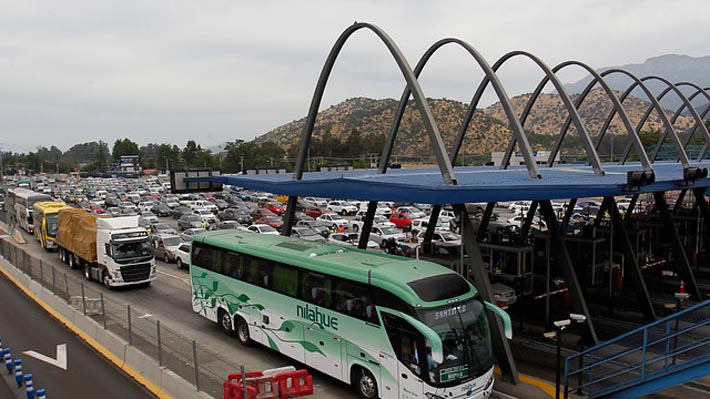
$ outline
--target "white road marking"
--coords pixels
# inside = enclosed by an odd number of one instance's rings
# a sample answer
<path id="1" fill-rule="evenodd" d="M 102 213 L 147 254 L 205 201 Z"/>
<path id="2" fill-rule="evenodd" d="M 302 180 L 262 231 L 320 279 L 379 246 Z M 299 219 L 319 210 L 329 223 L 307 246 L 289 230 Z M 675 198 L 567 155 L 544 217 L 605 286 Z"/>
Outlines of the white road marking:
<path id="1" fill-rule="evenodd" d="M 56 346 L 56 359 L 51 358 L 34 351 L 24 351 L 23 354 L 33 357 L 39 360 L 62 369 L 65 370 L 67 369 L 67 353 L 66 344 L 61 344 Z"/>
<path id="2" fill-rule="evenodd" d="M 187 285 L 188 286 L 190 286 L 191 285 L 190 280 L 181 276 L 175 275 L 158 270 L 157 273 L 162 275 L 176 279 L 181 281 Z"/>

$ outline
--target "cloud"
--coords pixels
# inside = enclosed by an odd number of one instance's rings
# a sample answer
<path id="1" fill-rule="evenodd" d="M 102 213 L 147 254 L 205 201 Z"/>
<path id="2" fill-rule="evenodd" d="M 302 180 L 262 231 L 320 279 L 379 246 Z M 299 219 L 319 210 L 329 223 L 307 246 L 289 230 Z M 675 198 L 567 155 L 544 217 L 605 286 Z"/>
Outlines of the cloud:
<path id="1" fill-rule="evenodd" d="M 458 37 L 470 43 L 491 63 L 510 50 L 521 49 L 533 52 L 550 65 L 574 58 L 596 67 L 642 62 L 646 58 L 667 53 L 708 55 L 704 41 L 710 28 L 703 19 L 709 6 L 703 1 L 590 1 L 576 2 L 547 0 L 524 3 L 510 0 L 481 2 L 459 1 L 426 2 L 417 0 L 367 1 L 321 0 L 295 3 L 283 0 L 254 2 L 216 1 L 44 1 L 22 2 L 0 0 L 0 116 L 3 126 L 2 149 L 26 153 L 40 145 L 68 148 L 74 144 L 101 139 L 109 143 L 126 136 L 140 144 L 169 142 L 182 146 L 191 138 L 206 147 L 239 138 L 249 140 L 287 122 L 305 116 L 324 61 L 338 35 L 355 20 L 375 23 L 390 35 L 413 66 L 429 45 L 444 37 Z M 322 108 L 355 96 L 398 98 L 405 84 L 386 49 L 372 33 L 358 31 L 345 46 L 329 81 Z M 469 101 L 483 73 L 462 50 L 448 47 L 434 58 L 420 80 L 427 95 Z M 531 62 L 515 60 L 501 69 L 501 78 L 510 96 L 531 91 L 543 75 Z M 566 81 L 579 80 L 582 72 L 565 72 Z M 485 101 L 496 100 L 491 93 Z"/>

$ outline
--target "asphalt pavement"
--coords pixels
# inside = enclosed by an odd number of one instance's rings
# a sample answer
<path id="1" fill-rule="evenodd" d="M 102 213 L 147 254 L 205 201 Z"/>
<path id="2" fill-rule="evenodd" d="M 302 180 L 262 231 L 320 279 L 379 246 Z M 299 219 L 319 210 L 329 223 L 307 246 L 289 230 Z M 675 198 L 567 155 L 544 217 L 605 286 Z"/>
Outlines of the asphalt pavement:
<path id="1" fill-rule="evenodd" d="M 13 359 L 22 358 L 23 373 L 32 373 L 35 390 L 45 387 L 47 396 L 52 399 L 101 398 L 107 399 L 140 398 L 154 398 L 156 397 L 96 352 L 29 298 L 4 276 L 0 274 L 0 337 L 5 348 L 10 348 Z M 17 397 L 18 390 L 16 386 L 9 387 L 0 379 L 0 397 L 7 398 Z M 20 397 L 26 397 L 23 390 Z M 4 364 L 1 371 L 5 372 Z"/>

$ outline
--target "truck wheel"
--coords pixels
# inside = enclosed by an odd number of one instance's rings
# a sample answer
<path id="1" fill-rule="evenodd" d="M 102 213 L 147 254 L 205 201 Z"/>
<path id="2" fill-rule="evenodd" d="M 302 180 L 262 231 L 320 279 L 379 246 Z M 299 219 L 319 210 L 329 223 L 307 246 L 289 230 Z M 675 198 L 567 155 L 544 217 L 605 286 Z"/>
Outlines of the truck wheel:
<path id="1" fill-rule="evenodd" d="M 176 258 L 176 262 L 177 266 L 178 269 L 182 269 L 183 268 L 183 264 L 180 258 L 178 258 L 180 257 Z"/>
<path id="2" fill-rule="evenodd" d="M 69 267 L 72 269 L 74 269 L 77 267 L 75 258 L 74 254 L 70 252 L 70 253 L 67 254 Z"/>
<path id="3" fill-rule="evenodd" d="M 222 309 L 219 309 L 218 314 L 218 320 L 220 328 L 223 332 L 230 336 L 234 335 L 234 331 L 232 325 L 232 318 L 229 313 Z"/>
<path id="4" fill-rule="evenodd" d="M 368 370 L 357 366 L 353 371 L 351 377 L 351 383 L 359 397 L 365 399 L 369 399 L 378 398 L 378 391 L 376 379 L 374 377 Z"/>
<path id="5" fill-rule="evenodd" d="M 112 289 L 113 287 L 110 285 L 109 274 L 107 270 L 103 270 L 101 273 L 101 280 L 104 286 L 108 288 L 108 289 Z"/>
<path id="6" fill-rule="evenodd" d="M 249 332 L 249 327 L 244 318 L 238 317 L 236 321 L 236 325 L 237 337 L 241 345 L 248 347 L 251 346 L 253 341 L 251 340 Z"/>
<path id="7" fill-rule="evenodd" d="M 84 272 L 84 275 L 87 281 L 92 281 L 91 272 L 91 268 L 89 264 L 87 263 L 85 263 L 83 268 Z"/>
<path id="8" fill-rule="evenodd" d="M 64 253 L 64 249 L 63 248 L 59 248 L 58 251 L 58 255 L 61 263 L 65 263 Z"/>

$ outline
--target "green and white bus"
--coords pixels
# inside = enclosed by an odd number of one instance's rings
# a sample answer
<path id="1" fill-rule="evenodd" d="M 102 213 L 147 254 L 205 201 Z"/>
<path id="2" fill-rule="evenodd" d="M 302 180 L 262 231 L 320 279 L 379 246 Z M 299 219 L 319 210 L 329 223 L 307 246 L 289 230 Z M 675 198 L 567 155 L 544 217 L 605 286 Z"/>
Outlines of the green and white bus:
<path id="1" fill-rule="evenodd" d="M 493 357 L 486 307 L 502 317 L 508 338 L 511 334 L 510 318 L 502 309 L 481 300 L 475 287 L 460 275 L 443 266 L 429 262 L 279 236 L 226 230 L 203 233 L 193 238 L 190 267 L 193 311 L 219 324 L 226 333 L 236 333 L 241 344 L 248 345 L 257 342 L 353 386 L 362 398 L 488 398 L 493 388 Z"/>

